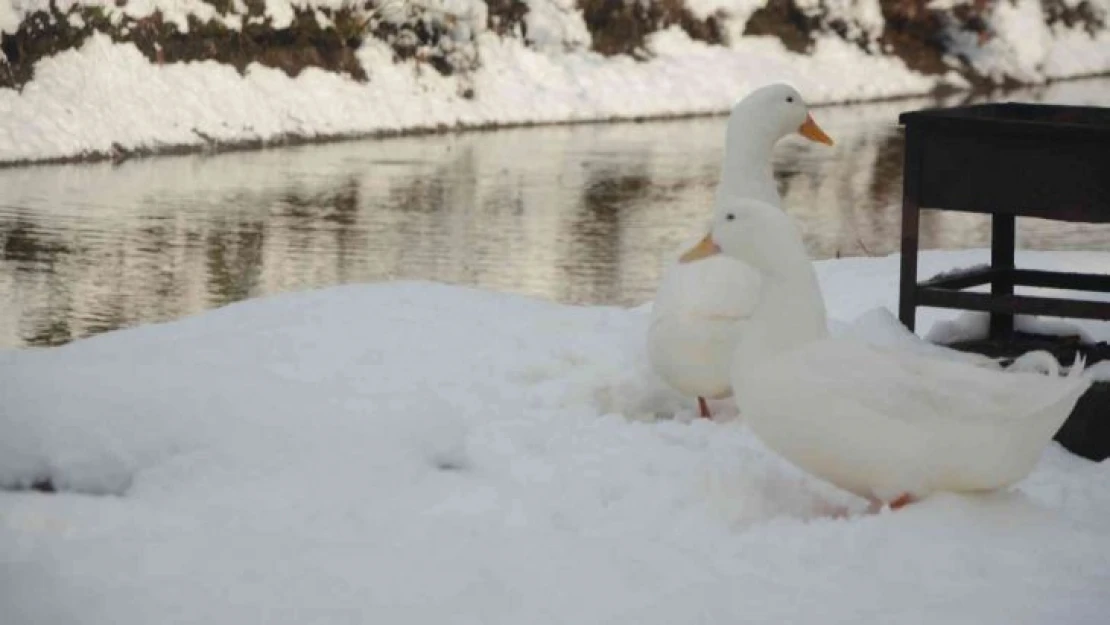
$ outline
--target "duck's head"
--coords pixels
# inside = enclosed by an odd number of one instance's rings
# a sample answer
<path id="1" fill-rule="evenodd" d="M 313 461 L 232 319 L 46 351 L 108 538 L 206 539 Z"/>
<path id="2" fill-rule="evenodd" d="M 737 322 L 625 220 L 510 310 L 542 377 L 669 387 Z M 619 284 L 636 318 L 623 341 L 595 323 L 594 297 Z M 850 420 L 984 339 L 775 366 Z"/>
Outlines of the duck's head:
<path id="1" fill-rule="evenodd" d="M 707 234 L 702 240 L 680 257 L 680 262 L 687 263 L 721 254 L 740 260 L 764 274 L 777 274 L 799 257 L 807 264 L 808 259 L 797 227 L 792 219 L 778 207 L 757 199 L 745 198 L 731 201 L 726 205 L 716 209 Z"/>
<path id="2" fill-rule="evenodd" d="M 810 113 L 809 108 L 799 92 L 792 86 L 782 83 L 776 83 L 757 89 L 741 100 L 733 107 L 730 115 L 728 133 L 730 142 L 751 140 L 755 134 L 763 136 L 773 143 L 786 136 L 795 132 L 810 140 L 832 146 L 834 141 L 817 125 Z"/>

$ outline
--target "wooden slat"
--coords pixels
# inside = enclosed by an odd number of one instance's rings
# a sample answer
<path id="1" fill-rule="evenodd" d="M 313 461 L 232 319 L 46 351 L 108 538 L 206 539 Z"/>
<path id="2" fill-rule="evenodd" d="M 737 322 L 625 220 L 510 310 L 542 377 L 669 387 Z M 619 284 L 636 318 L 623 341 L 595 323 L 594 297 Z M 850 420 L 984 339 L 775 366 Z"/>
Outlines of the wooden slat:
<path id="1" fill-rule="evenodd" d="M 920 283 L 919 287 L 930 287 L 953 290 L 959 290 L 989 284 L 996 276 L 1007 277 L 1017 286 L 1024 286 L 1110 293 L 1110 275 L 1096 274 L 1088 274 L 1025 269 L 1001 270 L 985 266 L 977 269 L 931 278 Z"/>
<path id="2" fill-rule="evenodd" d="M 920 287 L 917 294 L 917 305 L 925 306 L 1015 314 L 1034 315 L 1110 320 L 1110 302 L 1079 301 L 1056 298 L 1015 295 L 993 296 L 986 293 L 955 291 L 926 287 Z"/>
<path id="3" fill-rule="evenodd" d="M 1021 269 L 1013 271 L 1014 283 L 1018 285 L 1110 293 L 1110 275 L 1088 274 Z"/>
<path id="4" fill-rule="evenodd" d="M 920 286 L 954 290 L 959 290 L 982 285 L 990 283 L 997 272 L 989 267 L 982 267 L 948 275 L 936 276 L 921 283 Z"/>

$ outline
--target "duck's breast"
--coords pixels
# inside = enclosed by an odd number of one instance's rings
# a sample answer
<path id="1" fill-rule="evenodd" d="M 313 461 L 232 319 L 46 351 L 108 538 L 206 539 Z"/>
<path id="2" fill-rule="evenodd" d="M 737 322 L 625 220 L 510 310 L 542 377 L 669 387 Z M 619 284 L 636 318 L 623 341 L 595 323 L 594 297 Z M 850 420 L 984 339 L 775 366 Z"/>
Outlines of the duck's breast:
<path id="1" fill-rule="evenodd" d="M 726 397 L 731 393 L 730 367 L 736 343 L 742 332 L 743 322 L 709 321 L 694 321 L 680 317 L 662 317 L 655 320 L 649 330 L 648 345 L 649 358 L 656 373 L 670 385 L 685 395 L 718 398 Z"/>
<path id="2" fill-rule="evenodd" d="M 760 274 L 745 263 L 722 255 L 712 257 L 689 263 L 678 263 L 668 266 L 664 272 L 653 305 L 653 316 L 685 316 L 695 319 L 729 318 L 734 319 L 750 317 L 758 303 L 761 284 Z"/>
<path id="3" fill-rule="evenodd" d="M 724 257 L 715 257 L 688 264 L 673 265 L 665 272 L 652 311 L 652 320 L 648 335 L 649 356 L 656 372 L 669 384 L 686 395 L 720 398 L 729 395 L 730 384 L 729 373 L 736 344 L 758 299 L 759 274 L 743 263 Z"/>

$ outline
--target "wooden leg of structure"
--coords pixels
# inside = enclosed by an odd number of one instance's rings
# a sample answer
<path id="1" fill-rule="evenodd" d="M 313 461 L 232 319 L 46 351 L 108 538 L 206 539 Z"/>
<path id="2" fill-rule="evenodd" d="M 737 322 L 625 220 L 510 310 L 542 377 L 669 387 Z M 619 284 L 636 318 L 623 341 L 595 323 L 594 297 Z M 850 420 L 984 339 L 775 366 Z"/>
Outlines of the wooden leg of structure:
<path id="1" fill-rule="evenodd" d="M 1012 296 L 1014 292 L 1015 242 L 1016 231 L 1014 215 L 994 214 L 992 220 L 991 266 L 994 271 L 991 283 L 991 293 L 993 299 L 1002 296 Z M 1012 314 L 993 312 L 990 316 L 990 339 L 1007 340 L 1012 338 L 1014 327 L 1014 318 Z"/>

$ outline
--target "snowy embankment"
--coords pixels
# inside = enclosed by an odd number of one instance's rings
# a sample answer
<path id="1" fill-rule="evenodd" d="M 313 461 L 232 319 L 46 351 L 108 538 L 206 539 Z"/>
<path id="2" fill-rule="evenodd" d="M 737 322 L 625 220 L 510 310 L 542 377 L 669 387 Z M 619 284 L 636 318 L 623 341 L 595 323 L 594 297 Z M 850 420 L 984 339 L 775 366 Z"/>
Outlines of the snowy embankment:
<path id="1" fill-rule="evenodd" d="M 184 623 L 712 623 L 972 623 L 987 625 L 1102 624 L 1110 608 L 1110 461 L 1092 464 L 1051 445 L 1037 469 L 1011 493 L 982 497 L 937 496 L 893 514 L 859 515 L 863 502 L 799 472 L 765 449 L 738 420 L 692 421 L 692 404 L 668 392 L 647 370 L 643 345 L 648 310 L 566 306 L 515 296 L 420 282 L 341 287 L 249 301 L 174 322 L 115 332 L 52 349 L 0 351 L 0 481 L 8 487 L 48 481 L 62 493 L 0 492 L 0 599 L 5 625 Z M 817 266 L 836 329 L 883 341 L 905 341 L 888 315 L 862 313 L 894 302 L 898 262 L 891 258 L 824 261 Z M 1089 253 L 1026 253 L 1022 265 L 1106 272 L 1110 256 Z M 923 254 L 922 274 L 983 262 L 986 251 Z M 919 317 L 925 330 L 953 314 L 924 309 Z M 1105 324 L 1082 323 L 1089 336 L 1106 338 Z"/>
<path id="2" fill-rule="evenodd" d="M 897 2 L 874 0 L 765 3 L 759 0 L 701 0 L 629 3 L 623 13 L 607 14 L 604 3 L 564 0 L 426 0 L 422 1 L 272 0 L 262 3 L 150 0 L 117 4 L 107 0 L 60 0 L 49 14 L 47 0 L 0 0 L 0 32 L 8 59 L 0 62 L 0 163 L 101 156 L 420 130 L 722 112 L 754 86 L 781 79 L 796 84 L 813 104 L 923 94 L 942 86 L 1030 82 L 1110 71 L 1110 0 L 1018 0 L 1014 2 Z"/>

